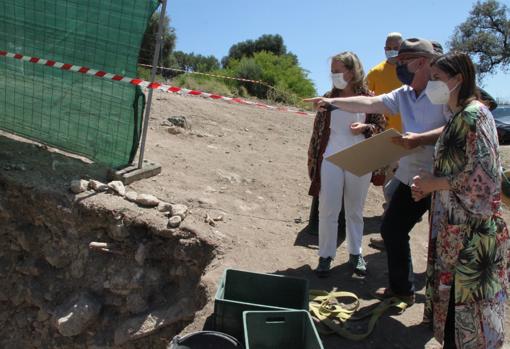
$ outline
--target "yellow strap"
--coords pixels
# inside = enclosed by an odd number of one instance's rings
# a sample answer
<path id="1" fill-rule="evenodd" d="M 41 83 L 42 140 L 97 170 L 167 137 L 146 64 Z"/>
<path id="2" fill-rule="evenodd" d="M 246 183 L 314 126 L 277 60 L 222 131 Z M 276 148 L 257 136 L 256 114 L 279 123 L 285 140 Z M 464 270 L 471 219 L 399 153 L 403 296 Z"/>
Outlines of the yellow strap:
<path id="1" fill-rule="evenodd" d="M 335 333 L 347 339 L 358 341 L 367 338 L 373 330 L 379 317 L 389 308 L 396 307 L 403 311 L 407 308 L 407 304 L 395 297 L 390 298 L 374 305 L 371 310 L 363 314 L 355 314 L 359 307 L 359 299 L 354 293 L 337 291 L 329 292 L 321 290 L 310 290 L 309 297 L 309 310 L 315 318 L 317 318 L 322 326 L 318 326 L 318 331 L 323 334 L 330 334 Z M 370 317 L 367 331 L 361 334 L 353 333 L 346 329 L 343 324 L 348 320 L 358 320 Z M 351 298 L 355 300 L 352 307 L 347 308 L 337 300 L 340 298 Z"/>

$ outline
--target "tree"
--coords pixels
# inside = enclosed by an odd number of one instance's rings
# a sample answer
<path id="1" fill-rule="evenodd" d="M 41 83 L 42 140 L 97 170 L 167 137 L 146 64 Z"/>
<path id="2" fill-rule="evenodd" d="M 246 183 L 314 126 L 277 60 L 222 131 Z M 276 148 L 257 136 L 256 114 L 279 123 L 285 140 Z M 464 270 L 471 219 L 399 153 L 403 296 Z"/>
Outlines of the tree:
<path id="1" fill-rule="evenodd" d="M 508 7 L 495 0 L 476 1 L 466 21 L 455 28 L 455 31 L 448 44 L 451 49 L 466 52 L 472 55 L 474 59 L 481 77 L 486 74 L 494 73 L 499 68 L 507 72 L 510 62 L 510 21 L 507 17 L 509 11 Z"/>
<path id="2" fill-rule="evenodd" d="M 159 21 L 160 16 L 159 13 L 154 13 L 150 19 L 149 24 L 144 34 L 142 44 L 140 50 L 138 63 L 152 65 L 154 53 L 156 45 L 156 39 L 158 31 Z M 161 65 L 166 66 L 169 64 L 170 55 L 175 47 L 176 37 L 174 28 L 170 27 L 169 22 L 169 16 L 164 16 L 163 26 L 162 41 L 161 45 L 160 58 Z"/>
<path id="3" fill-rule="evenodd" d="M 220 69 L 220 64 L 217 58 L 212 55 L 206 56 L 199 54 L 189 53 L 185 53 L 181 51 L 175 51 L 170 59 L 170 67 L 192 72 L 208 72 Z"/>
<path id="4" fill-rule="evenodd" d="M 243 57 L 253 57 L 255 53 L 265 51 L 272 53 L 277 56 L 289 55 L 295 62 L 297 65 L 297 58 L 293 53 L 288 53 L 282 37 L 278 34 L 274 35 L 266 34 L 255 40 L 247 40 L 233 45 L 229 50 L 229 54 L 221 60 L 223 67 L 227 67 L 231 60 L 239 60 Z"/>
<path id="5" fill-rule="evenodd" d="M 272 52 L 262 51 L 254 54 L 253 57 L 243 57 L 239 60 L 235 59 L 231 61 L 227 70 L 230 76 L 241 78 L 263 81 L 269 85 L 274 87 L 274 89 L 264 85 L 245 82 L 236 82 L 237 85 L 242 86 L 252 95 L 265 99 L 272 99 L 280 102 L 295 103 L 301 98 L 317 94 L 315 88 L 306 71 L 296 64 L 293 58 L 288 55 L 276 55 Z"/>

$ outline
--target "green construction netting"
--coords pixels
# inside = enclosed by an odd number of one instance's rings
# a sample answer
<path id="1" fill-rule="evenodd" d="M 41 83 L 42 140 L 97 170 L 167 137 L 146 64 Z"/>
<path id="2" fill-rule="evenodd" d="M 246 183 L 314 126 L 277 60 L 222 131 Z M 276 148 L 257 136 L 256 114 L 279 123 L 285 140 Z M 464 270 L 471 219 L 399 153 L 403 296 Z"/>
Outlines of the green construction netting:
<path id="1" fill-rule="evenodd" d="M 85 156 L 95 161 L 115 167 L 126 165 L 132 161 L 138 146 L 145 97 L 139 88 L 125 83 L 109 81 L 95 77 L 4 57 L 0 57 L 0 128 L 11 133 L 17 134 L 67 151 Z M 156 0 L 0 0 L 0 50 L 87 67 L 134 78 L 142 39 L 150 17 L 160 3 Z"/>

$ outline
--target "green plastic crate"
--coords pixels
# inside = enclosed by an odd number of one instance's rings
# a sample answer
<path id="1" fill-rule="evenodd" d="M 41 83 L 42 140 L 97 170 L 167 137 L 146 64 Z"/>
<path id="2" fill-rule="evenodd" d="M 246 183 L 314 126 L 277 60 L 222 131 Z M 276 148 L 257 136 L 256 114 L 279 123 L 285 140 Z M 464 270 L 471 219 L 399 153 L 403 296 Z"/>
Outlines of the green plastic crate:
<path id="1" fill-rule="evenodd" d="M 309 313 L 303 310 L 286 310 L 282 311 L 247 311 L 243 313 L 243 317 L 245 341 L 245 349 L 324 349 L 322 343 Z"/>
<path id="2" fill-rule="evenodd" d="M 243 322 L 243 312 L 249 310 L 286 310 L 291 309 L 308 310 L 308 280 L 301 278 L 289 277 L 280 275 L 256 273 L 230 269 L 226 269 L 222 278 L 220 281 L 215 298 L 214 311 L 214 326 L 215 330 L 229 334 L 242 341 L 244 337 Z"/>

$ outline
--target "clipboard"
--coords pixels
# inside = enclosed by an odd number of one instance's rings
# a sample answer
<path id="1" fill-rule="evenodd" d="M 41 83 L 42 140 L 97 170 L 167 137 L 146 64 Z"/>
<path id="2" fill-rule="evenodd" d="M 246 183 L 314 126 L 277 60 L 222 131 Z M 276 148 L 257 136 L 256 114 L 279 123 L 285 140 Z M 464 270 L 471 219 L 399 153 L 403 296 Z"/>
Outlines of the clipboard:
<path id="1" fill-rule="evenodd" d="M 391 138 L 403 135 L 391 127 L 390 129 L 355 144 L 327 157 L 326 159 L 336 165 L 358 176 L 362 176 L 378 169 L 386 166 L 397 161 L 401 158 L 419 151 L 424 147 L 419 147 L 412 149 L 406 149 L 391 142 Z"/>

